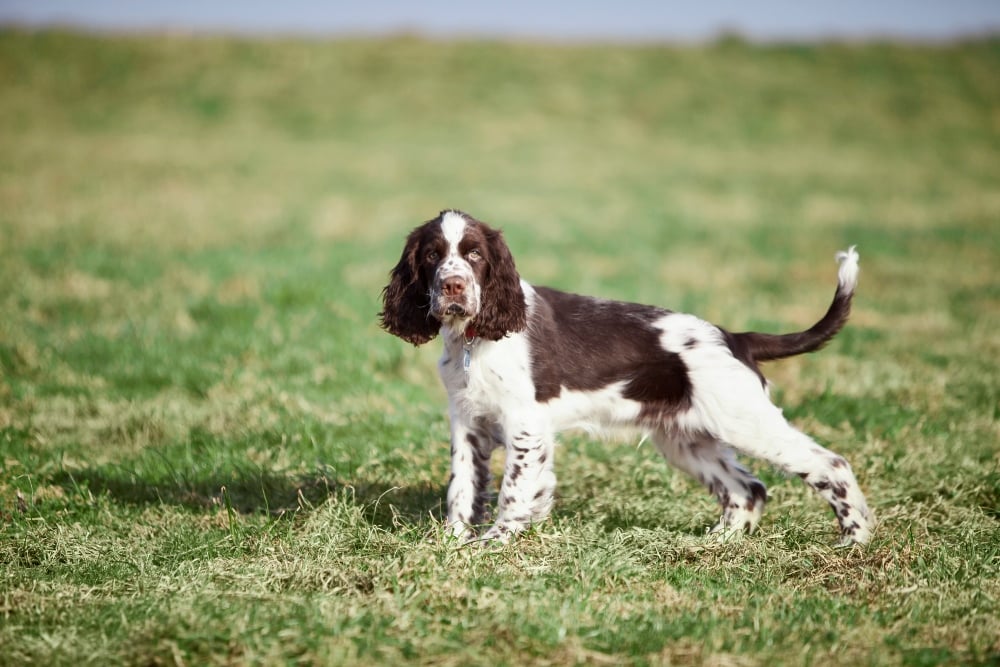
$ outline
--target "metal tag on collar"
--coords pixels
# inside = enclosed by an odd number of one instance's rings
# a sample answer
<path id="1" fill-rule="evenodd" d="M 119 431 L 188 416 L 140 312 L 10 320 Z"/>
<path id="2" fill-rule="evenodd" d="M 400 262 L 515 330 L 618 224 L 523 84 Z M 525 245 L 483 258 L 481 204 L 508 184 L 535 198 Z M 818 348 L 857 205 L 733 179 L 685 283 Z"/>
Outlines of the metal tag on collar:
<path id="1" fill-rule="evenodd" d="M 464 332 L 463 353 L 463 368 L 466 374 L 469 372 L 471 364 L 471 349 L 476 337 L 476 332 L 473 326 L 469 325 Z"/>

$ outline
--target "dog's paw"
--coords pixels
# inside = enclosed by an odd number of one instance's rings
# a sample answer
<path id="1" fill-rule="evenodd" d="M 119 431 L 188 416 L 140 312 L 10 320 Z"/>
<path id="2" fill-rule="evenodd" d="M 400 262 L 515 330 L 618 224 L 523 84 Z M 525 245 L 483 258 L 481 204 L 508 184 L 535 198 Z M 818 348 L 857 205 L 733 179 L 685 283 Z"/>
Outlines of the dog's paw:
<path id="1" fill-rule="evenodd" d="M 718 543 L 731 543 L 740 541 L 751 535 L 755 527 L 752 523 L 743 521 L 734 523 L 728 522 L 723 518 L 713 527 L 707 532 L 708 538 Z"/>
<path id="2" fill-rule="evenodd" d="M 854 524 L 851 530 L 844 530 L 841 534 L 840 538 L 834 546 L 838 548 L 845 548 L 857 545 L 866 545 L 871 539 L 871 528 L 867 525 L 862 525 Z"/>
<path id="3" fill-rule="evenodd" d="M 505 544 L 509 543 L 516 531 L 505 524 L 495 524 L 488 530 L 483 535 L 481 539 L 484 543 Z"/>
<path id="4" fill-rule="evenodd" d="M 507 544 L 517 535 L 525 530 L 528 526 L 518 522 L 499 521 L 489 528 L 477 541 L 484 544 L 497 546 Z"/>
<path id="5" fill-rule="evenodd" d="M 737 512 L 731 511 L 721 517 L 718 523 L 707 532 L 709 536 L 719 542 L 728 542 L 740 540 L 753 533 L 760 518 L 761 513 L 759 509 L 755 511 L 741 510 Z"/>
<path id="6" fill-rule="evenodd" d="M 476 540 L 478 536 L 474 528 L 460 521 L 457 521 L 450 524 L 445 534 L 448 541 L 456 541 L 462 545 Z"/>
<path id="7" fill-rule="evenodd" d="M 720 544 L 737 542 L 742 540 L 747 536 L 747 532 L 741 529 L 730 527 L 724 527 L 719 524 L 714 527 L 707 532 L 707 536 L 709 540 Z"/>

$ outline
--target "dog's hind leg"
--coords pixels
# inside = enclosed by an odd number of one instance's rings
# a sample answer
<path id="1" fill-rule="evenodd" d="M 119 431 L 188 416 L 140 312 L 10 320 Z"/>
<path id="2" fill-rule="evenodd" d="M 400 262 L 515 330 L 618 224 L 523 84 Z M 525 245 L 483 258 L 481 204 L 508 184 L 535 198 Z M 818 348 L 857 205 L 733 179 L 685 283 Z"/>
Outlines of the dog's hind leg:
<path id="1" fill-rule="evenodd" d="M 865 498 L 847 461 L 839 455 L 819 445 L 809 437 L 791 426 L 779 415 L 780 421 L 776 419 L 768 420 L 768 430 L 760 434 L 760 441 L 756 437 L 738 441 L 736 445 L 741 451 L 763 458 L 784 470 L 797 475 L 825 499 L 832 509 L 839 523 L 841 535 L 841 544 L 866 543 L 870 540 L 873 523 L 873 518 Z"/>
<path id="2" fill-rule="evenodd" d="M 865 498 L 847 461 L 841 456 L 819 445 L 811 438 L 789 424 L 779 409 L 772 404 L 763 391 L 753 392 L 744 391 L 735 396 L 719 396 L 728 409 L 715 412 L 713 433 L 738 451 L 764 460 L 787 472 L 798 476 L 824 498 L 833 510 L 840 526 L 841 545 L 869 542 L 874 522 Z"/>
<path id="3" fill-rule="evenodd" d="M 710 531 L 726 538 L 743 533 L 752 533 L 760 520 L 767 497 L 766 486 L 737 461 L 730 447 L 708 436 L 674 435 L 661 430 L 653 434 L 653 439 L 658 449 L 671 464 L 695 478 L 705 485 L 718 500 L 722 508 L 722 515 L 717 525 Z"/>

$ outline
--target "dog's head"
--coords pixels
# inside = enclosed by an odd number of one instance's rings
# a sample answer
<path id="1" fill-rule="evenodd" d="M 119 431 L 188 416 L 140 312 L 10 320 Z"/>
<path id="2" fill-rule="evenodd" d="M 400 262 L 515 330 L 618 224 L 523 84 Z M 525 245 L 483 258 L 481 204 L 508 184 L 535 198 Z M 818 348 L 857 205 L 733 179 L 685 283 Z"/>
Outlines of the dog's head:
<path id="1" fill-rule="evenodd" d="M 427 342 L 435 337 L 443 327 L 496 341 L 509 333 L 521 331 L 526 327 L 526 305 L 513 258 L 500 232 L 460 211 L 444 210 L 437 217 L 416 228 L 409 234 L 400 260 L 390 274 L 390 282 L 383 290 L 383 310 L 380 314 L 381 325 L 387 331 L 416 345 Z"/>

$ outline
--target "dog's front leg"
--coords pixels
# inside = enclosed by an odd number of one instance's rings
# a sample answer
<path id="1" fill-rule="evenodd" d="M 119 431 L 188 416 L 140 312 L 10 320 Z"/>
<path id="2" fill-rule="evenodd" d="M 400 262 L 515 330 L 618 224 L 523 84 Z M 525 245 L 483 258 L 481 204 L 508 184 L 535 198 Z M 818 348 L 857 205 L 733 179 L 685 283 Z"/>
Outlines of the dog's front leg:
<path id="1" fill-rule="evenodd" d="M 486 520 L 486 504 L 489 496 L 488 489 L 491 478 L 489 463 L 491 445 L 488 438 L 471 427 L 464 415 L 452 413 L 451 418 L 451 477 L 447 493 L 448 513 L 448 525 L 453 535 L 466 541 L 475 538 L 475 527 Z"/>
<path id="2" fill-rule="evenodd" d="M 551 509 L 556 481 L 553 465 L 554 461 L 553 438 L 544 429 L 513 429 L 513 435 L 507 437 L 505 471 L 500 490 L 497 521 L 483 536 L 484 540 L 508 541 L 512 536 L 546 517 Z"/>

